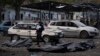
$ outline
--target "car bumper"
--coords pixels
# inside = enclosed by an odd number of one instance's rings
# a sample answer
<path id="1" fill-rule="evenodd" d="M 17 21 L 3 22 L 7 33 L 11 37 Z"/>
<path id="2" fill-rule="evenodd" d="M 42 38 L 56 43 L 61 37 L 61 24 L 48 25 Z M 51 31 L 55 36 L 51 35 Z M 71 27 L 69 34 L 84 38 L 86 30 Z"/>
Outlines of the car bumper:
<path id="1" fill-rule="evenodd" d="M 65 36 L 63 35 L 49 35 L 49 37 L 56 37 L 61 38 Z"/>
<path id="2" fill-rule="evenodd" d="M 99 32 L 90 32 L 90 36 L 98 36 L 99 34 Z"/>

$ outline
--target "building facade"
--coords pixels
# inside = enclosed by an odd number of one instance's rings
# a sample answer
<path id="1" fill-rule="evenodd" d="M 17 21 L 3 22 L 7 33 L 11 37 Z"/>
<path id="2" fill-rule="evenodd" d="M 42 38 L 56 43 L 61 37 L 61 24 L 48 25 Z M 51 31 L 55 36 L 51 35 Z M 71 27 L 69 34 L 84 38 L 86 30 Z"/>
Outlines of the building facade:
<path id="1" fill-rule="evenodd" d="M 29 8 L 21 7 L 20 13 L 20 17 L 19 20 L 36 20 L 34 21 L 39 20 L 44 21 L 57 20 L 66 20 L 71 19 L 75 20 L 84 21 L 87 25 L 87 21 L 89 25 L 90 24 L 96 21 L 97 19 L 97 12 L 92 11 L 82 12 L 73 12 L 66 14 L 68 13 L 62 12 L 48 11 L 44 10 L 40 10 Z M 1 17 L 5 20 L 12 20 L 10 21 L 15 20 L 15 14 L 16 14 L 14 9 L 13 9 L 9 7 L 7 8 L 5 8 L 5 9 L 2 13 L 3 16 Z"/>
<path id="2" fill-rule="evenodd" d="M 46 21 L 51 20 L 66 20 L 64 19 L 68 18 L 68 14 L 67 16 L 64 12 L 56 12 L 52 11 L 40 10 L 28 8 L 23 8 L 22 6 L 20 12 L 20 16 L 19 20 L 48 20 Z M 3 11 L 4 16 L 4 20 L 15 20 L 15 10 L 11 8 L 6 8 L 4 12 Z"/>

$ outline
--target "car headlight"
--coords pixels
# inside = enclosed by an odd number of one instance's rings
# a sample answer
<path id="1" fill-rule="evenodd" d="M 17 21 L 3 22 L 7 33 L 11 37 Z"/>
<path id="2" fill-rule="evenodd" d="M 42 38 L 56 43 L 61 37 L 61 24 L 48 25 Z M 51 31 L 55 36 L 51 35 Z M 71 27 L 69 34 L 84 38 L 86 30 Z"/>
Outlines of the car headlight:
<path id="1" fill-rule="evenodd" d="M 55 32 L 55 35 L 61 37 L 63 37 L 65 35 L 61 32 Z"/>
<path id="2" fill-rule="evenodd" d="M 55 32 L 55 35 L 58 35 L 58 32 Z"/>

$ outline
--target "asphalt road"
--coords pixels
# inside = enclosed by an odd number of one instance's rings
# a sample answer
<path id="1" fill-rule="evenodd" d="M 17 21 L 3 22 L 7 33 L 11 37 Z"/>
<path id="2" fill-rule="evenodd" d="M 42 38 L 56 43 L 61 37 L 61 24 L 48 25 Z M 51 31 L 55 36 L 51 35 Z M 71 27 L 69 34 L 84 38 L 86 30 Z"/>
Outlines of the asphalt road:
<path id="1" fill-rule="evenodd" d="M 9 40 L 9 37 L 4 36 L 6 37 L 2 36 L 0 36 L 0 48 L 1 48 L 0 52 L 0 56 L 100 56 L 100 36 L 96 37 L 93 39 L 96 45 L 96 48 L 87 50 L 85 51 L 71 52 L 61 53 L 57 53 L 43 52 L 28 52 L 26 48 L 25 47 L 17 48 L 6 47 L 2 47 L 1 44 L 7 40 Z M 90 39 L 86 39 L 72 38 L 62 38 L 61 41 L 65 42 L 63 43 L 73 42 L 77 42 L 86 41 Z M 35 43 L 37 42 L 33 42 L 33 46 L 31 47 L 36 47 Z M 41 45 L 42 46 L 43 46 L 42 42 Z M 31 54 L 33 55 L 30 55 Z"/>

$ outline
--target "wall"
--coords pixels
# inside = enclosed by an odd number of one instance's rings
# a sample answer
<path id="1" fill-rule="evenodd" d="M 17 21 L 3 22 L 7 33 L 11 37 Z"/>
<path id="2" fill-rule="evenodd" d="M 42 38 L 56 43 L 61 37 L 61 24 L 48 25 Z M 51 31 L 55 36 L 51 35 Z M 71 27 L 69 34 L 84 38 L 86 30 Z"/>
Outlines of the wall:
<path id="1" fill-rule="evenodd" d="M 21 8 L 20 14 L 21 18 L 20 16 L 19 20 L 36 20 L 40 19 L 45 20 L 59 20 L 66 19 L 66 16 L 64 12 L 56 12 L 52 11 L 48 12 L 50 11 L 40 10 L 42 11 L 38 10 L 29 8 Z M 6 8 L 4 13 L 5 15 L 4 19 L 7 20 L 14 20 L 15 18 L 15 11 L 14 10 L 10 8 Z M 49 14 L 50 12 L 50 16 Z"/>

